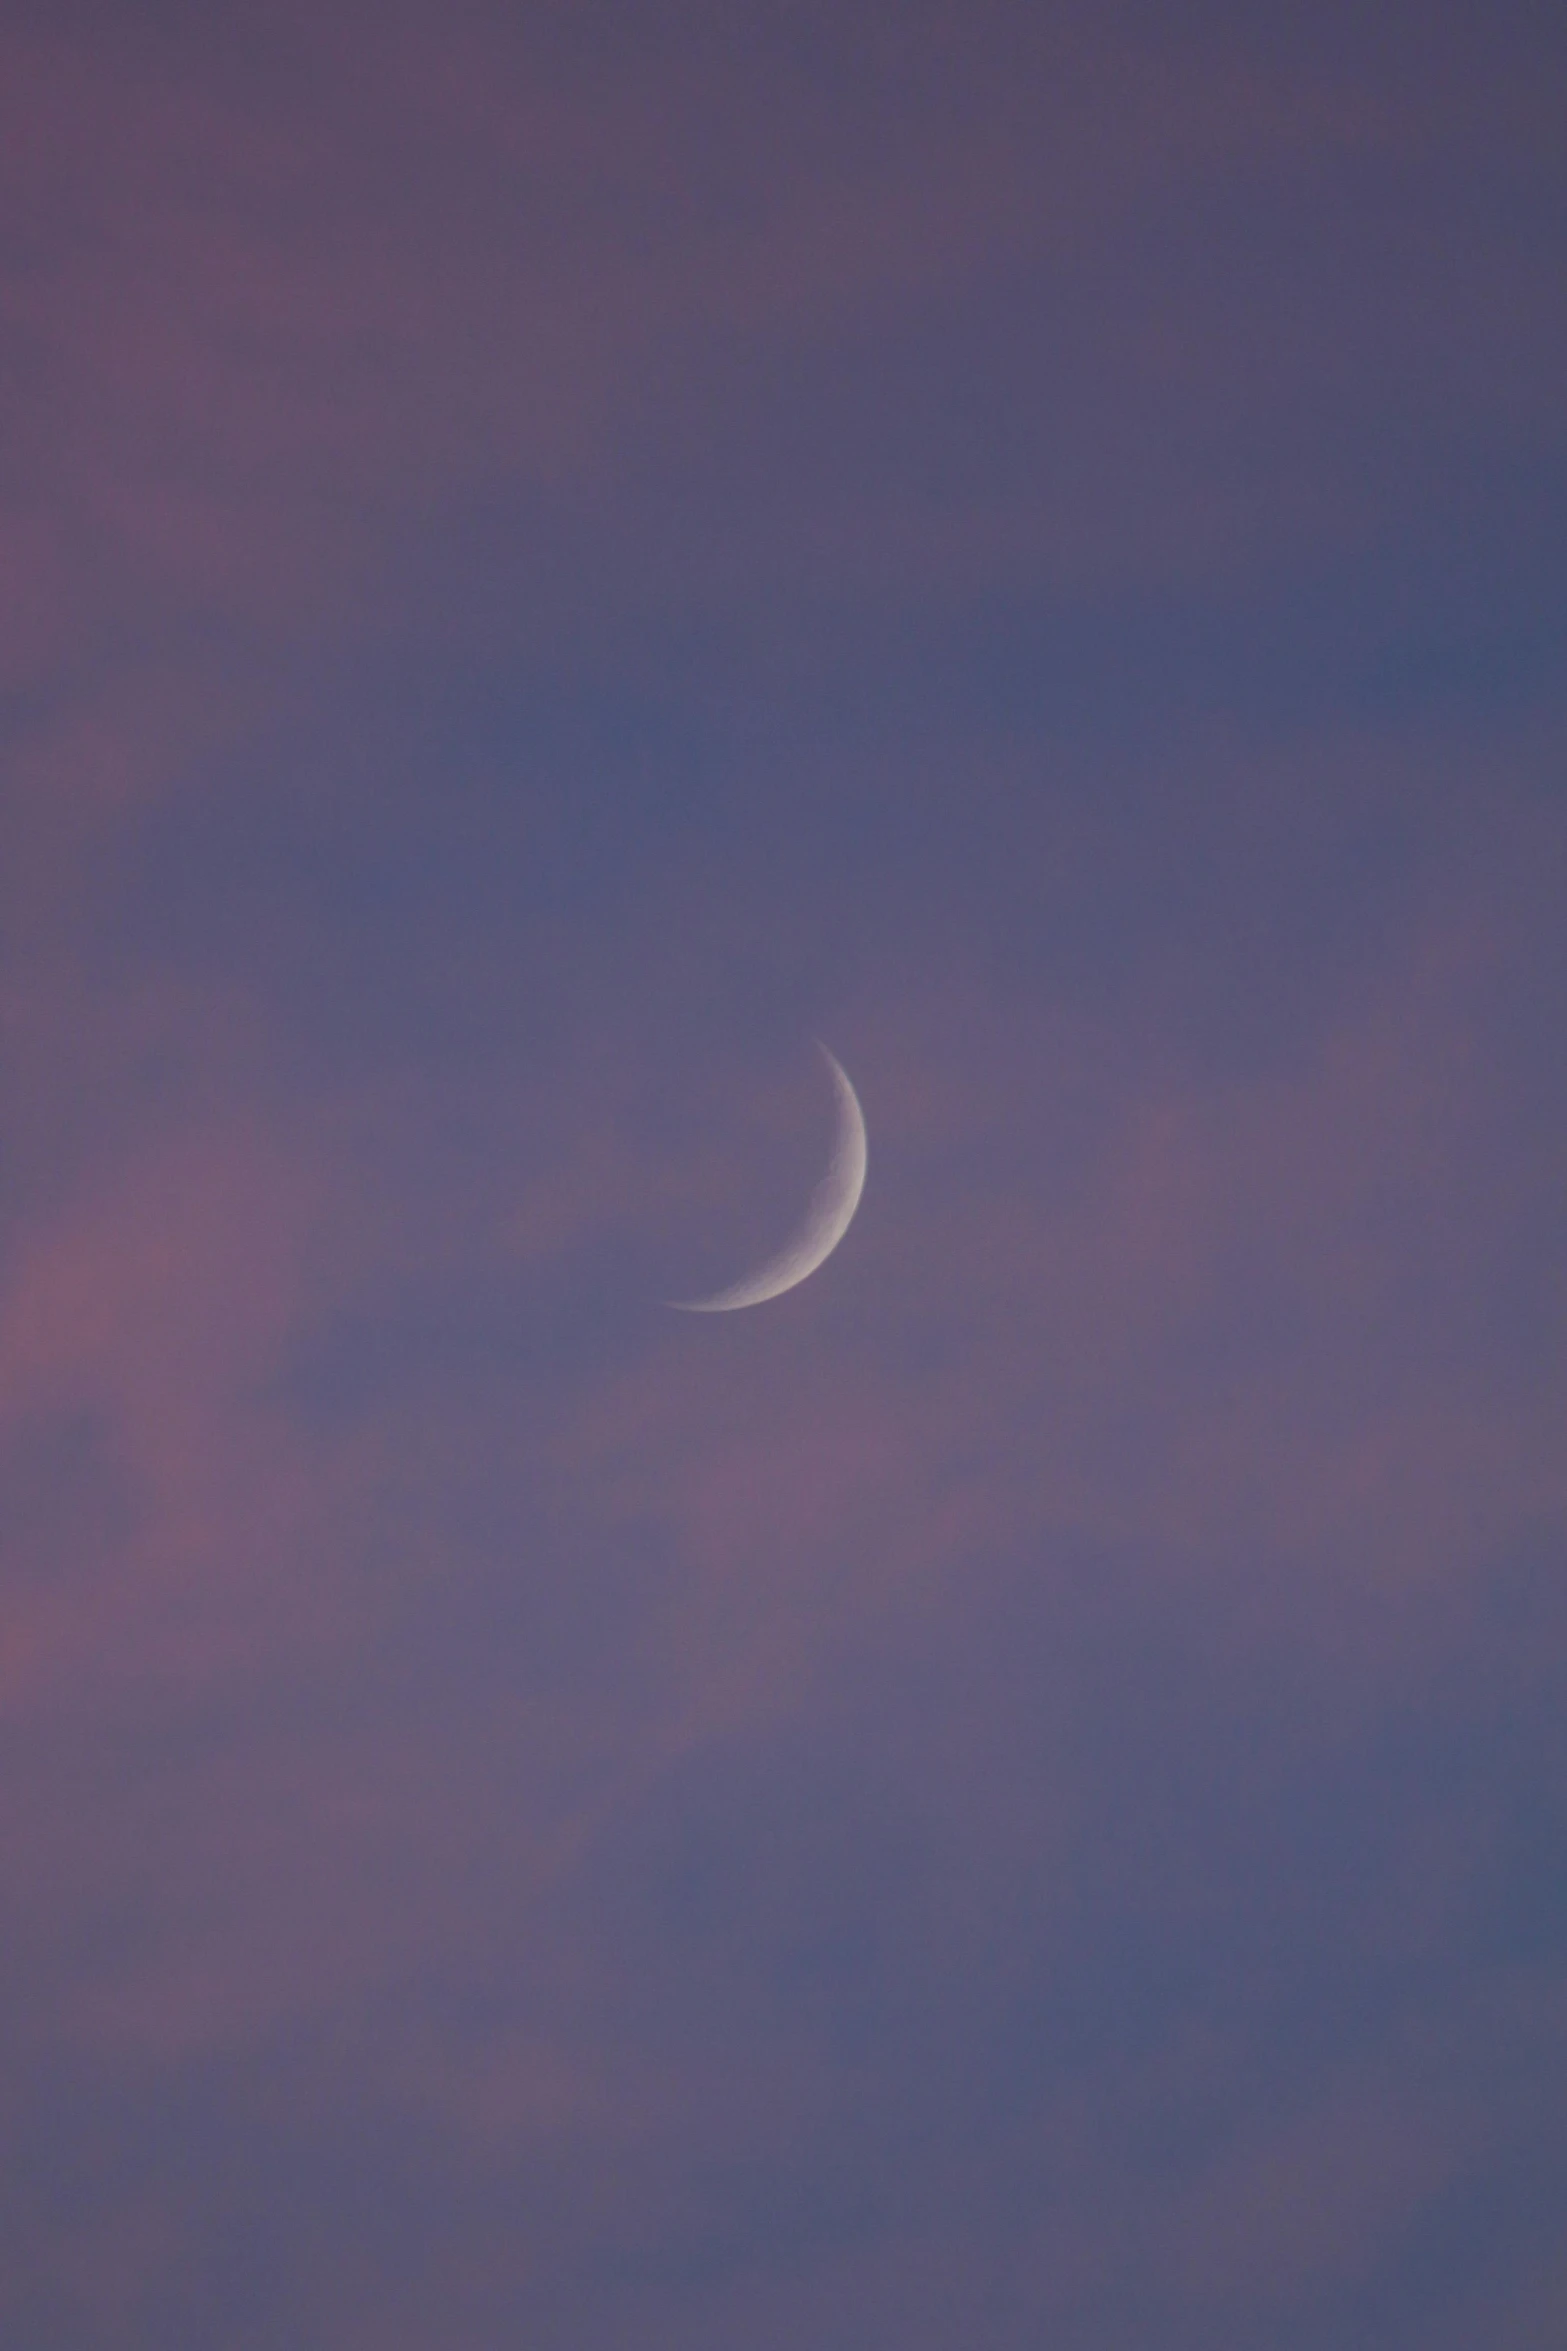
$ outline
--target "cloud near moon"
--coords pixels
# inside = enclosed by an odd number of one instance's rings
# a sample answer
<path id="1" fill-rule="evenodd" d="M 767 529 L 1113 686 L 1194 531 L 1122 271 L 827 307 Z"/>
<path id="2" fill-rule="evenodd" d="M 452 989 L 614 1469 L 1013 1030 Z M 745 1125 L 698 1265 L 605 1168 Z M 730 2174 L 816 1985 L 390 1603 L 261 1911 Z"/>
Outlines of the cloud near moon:
<path id="1" fill-rule="evenodd" d="M 815 1189 L 806 1223 L 788 1246 L 747 1277 L 704 1299 L 667 1302 L 678 1310 L 690 1312 L 723 1312 L 760 1304 L 795 1287 L 821 1266 L 842 1240 L 856 1212 L 865 1181 L 868 1159 L 866 1128 L 860 1104 L 845 1071 L 824 1044 L 820 1049 L 832 1076 L 837 1102 L 837 1129 L 829 1168 Z"/>

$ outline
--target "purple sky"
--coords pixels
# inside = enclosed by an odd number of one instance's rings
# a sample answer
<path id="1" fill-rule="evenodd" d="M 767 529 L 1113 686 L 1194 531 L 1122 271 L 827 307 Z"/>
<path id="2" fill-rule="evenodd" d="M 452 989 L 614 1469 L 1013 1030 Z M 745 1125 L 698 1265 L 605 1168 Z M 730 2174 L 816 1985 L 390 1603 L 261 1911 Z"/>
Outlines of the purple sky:
<path id="1" fill-rule="evenodd" d="M 1567 32 L 1525 5 L 1056 6 L 996 0 L 204 6 L 11 0 L 0 36 L 0 1755 L 0 2342 L 63 2351 L 1556 2351 L 1567 2338 L 1567 801 Z M 788 1298 L 730 1317 L 668 1313 L 768 1256 L 803 1212 L 830 1143 L 822 1036 L 864 1100 L 871 1178 L 840 1252 Z"/>

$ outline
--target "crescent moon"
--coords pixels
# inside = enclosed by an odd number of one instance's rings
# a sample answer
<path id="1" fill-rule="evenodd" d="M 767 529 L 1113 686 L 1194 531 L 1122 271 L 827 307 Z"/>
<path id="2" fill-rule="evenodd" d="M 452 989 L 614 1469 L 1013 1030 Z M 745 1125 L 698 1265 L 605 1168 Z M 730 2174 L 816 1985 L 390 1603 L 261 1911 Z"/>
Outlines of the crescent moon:
<path id="1" fill-rule="evenodd" d="M 842 1240 L 856 1212 L 865 1181 L 868 1159 L 866 1129 L 861 1107 L 845 1071 L 824 1044 L 819 1046 L 834 1083 L 837 1106 L 837 1126 L 829 1170 L 815 1188 L 806 1222 L 791 1244 L 753 1273 L 709 1297 L 693 1301 L 669 1301 L 680 1310 L 692 1312 L 725 1312 L 762 1303 L 799 1285 L 822 1264 Z"/>

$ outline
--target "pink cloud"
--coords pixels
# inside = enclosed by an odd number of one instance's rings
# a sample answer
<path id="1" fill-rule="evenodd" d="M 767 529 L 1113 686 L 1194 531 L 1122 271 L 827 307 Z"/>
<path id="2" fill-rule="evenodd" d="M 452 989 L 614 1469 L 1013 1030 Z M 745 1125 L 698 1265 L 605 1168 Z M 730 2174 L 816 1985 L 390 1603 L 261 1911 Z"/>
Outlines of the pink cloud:
<path id="1" fill-rule="evenodd" d="M 421 516 L 514 482 L 603 477 L 653 373 L 701 402 L 714 339 L 812 336 L 922 302 L 1025 254 L 1081 269 L 1166 190 L 1259 174 L 1350 144 L 1420 152 L 1446 133 L 1450 92 L 1362 85 L 1081 37 L 1055 45 L 1043 85 L 1036 36 L 948 55 L 935 82 L 868 44 L 850 67 L 889 98 L 874 139 L 804 52 L 752 60 L 677 26 L 665 53 L 573 64 L 549 35 L 473 18 L 429 31 L 285 13 L 274 38 L 298 70 L 247 84 L 224 51 L 9 34 L 4 184 L 32 242 L 10 274 L 6 315 L 29 356 L 15 429 L 31 455 L 35 579 L 62 579 L 44 602 L 172 629 L 213 606 L 275 635 L 326 622 L 351 632 L 407 594 L 407 534 Z M 1062 355 L 1077 410 L 1155 374 L 1160 401 L 1201 406 L 1238 372 L 1265 396 L 1330 365 L 1331 335 L 1304 333 L 1276 352 L 1241 321 L 1149 316 L 1146 303 Z M 1255 526 L 1255 500 L 1217 479 L 1149 524 L 1170 482 L 1150 476 L 1107 535 L 1102 502 L 1047 496 L 1012 560 L 1099 580 L 1118 534 L 1135 575 L 1207 540 L 1234 562 Z M 992 577 L 1020 523 L 980 499 L 881 512 L 875 488 L 834 483 L 803 523 L 812 561 L 861 562 Z M 1475 355 L 1494 380 L 1499 337 L 1533 355 L 1548 278 L 1499 290 Z M 1294 503 L 1305 531 L 1334 501 L 1330 484 L 1304 477 Z M 1450 365 L 1451 314 L 1432 300 L 1416 323 Z"/>
<path id="2" fill-rule="evenodd" d="M 861 1221 L 826 1279 L 765 1320 L 668 1328 L 603 1379 L 387 1391 L 341 1425 L 314 1421 L 278 1377 L 300 1343 L 420 1278 L 457 1278 L 465 1262 L 539 1274 L 647 1207 L 624 1131 L 565 1118 L 518 1215 L 487 1178 L 450 1231 L 421 1227 L 418 1191 L 367 1199 L 361 1179 L 418 1125 L 418 1091 L 207 1119 L 145 1136 L 22 1233 L 0 1318 L 0 1419 L 14 1437 L 51 1411 L 94 1410 L 138 1498 L 133 1532 L 98 1568 L 23 1607 L 11 1720 L 81 1727 L 105 1704 L 216 1693 L 235 1732 L 176 1773 L 143 1766 L 121 1787 L 83 1766 L 96 1803 L 10 1800 L 8 1880 L 35 1920 L 40 1953 L 73 1917 L 124 1907 L 138 1932 L 26 1993 L 32 2038 L 113 2069 L 238 2063 L 293 2032 L 335 2030 L 468 1951 L 526 1955 L 527 1987 L 492 2030 L 411 2023 L 375 2061 L 381 2096 L 483 2170 L 537 2163 L 581 2181 L 612 2242 L 654 2244 L 704 2225 L 685 2165 L 695 2148 L 723 2163 L 832 2132 L 842 2085 L 817 2043 L 780 2025 L 736 2066 L 725 2046 L 658 2053 L 559 2017 L 617 2011 L 637 1962 L 573 1915 L 574 1890 L 679 1773 L 772 1737 L 831 1746 L 843 1736 L 838 1682 L 869 1657 L 886 1673 L 961 1638 L 974 1566 L 1000 1554 L 1050 1579 L 1075 1542 L 1136 1554 L 1130 1585 L 1187 1577 L 1220 1645 L 1315 1652 L 1340 1728 L 1441 1676 L 1468 1638 L 1460 1610 L 1432 1610 L 1554 1486 L 1549 1414 L 1510 1420 L 1483 1367 L 1408 1350 L 1405 1300 L 1445 1264 L 1437 1306 L 1455 1313 L 1487 1275 L 1485 1227 L 1453 1213 L 1487 1169 L 1487 1056 L 1453 1051 L 1455 1003 L 1481 1004 L 1495 945 L 1444 918 L 1289 1072 L 1220 1081 L 1114 1047 L 1089 1023 L 952 1003 L 864 1004 L 842 1038 L 869 1103 L 879 1155 Z M 1010 2274 L 1008 2307 L 1065 2317 L 1105 2294 L 1133 2240 L 1182 2308 L 1254 2312 L 1374 2275 L 1475 2156 L 1468 2120 L 1356 2077 L 1282 2122 L 1250 2118 L 1231 2152 L 1165 2196 L 1129 2184 L 1116 2137 L 1159 2087 L 1129 2062 L 1119 2096 L 1099 2072 L 1050 2116 L 1033 2249 Z M 956 1969 L 982 1999 L 998 1979 L 996 1877 L 1023 1850 L 1069 1934 L 1071 1869 L 1098 1769 L 1065 1681 L 1032 1692 L 1046 1723 L 1020 1759 L 1014 1706 L 992 1657 L 982 1685 L 920 1725 L 905 1779 L 945 1857 L 922 1965 Z M 507 1695 L 464 1665 L 462 1719 L 358 1696 L 361 1673 L 463 1588 L 462 1498 L 498 1484 L 521 1578 L 569 1579 L 652 1525 L 665 1572 L 633 1642 L 640 1696 L 545 1678 Z M 965 2218 L 983 2178 L 958 2163 L 954 2216 L 920 2243 L 846 2252 L 785 2291 L 778 2307 L 887 2309 L 896 2277 L 973 2276 Z M 1190 1343 L 1264 1277 L 1298 1302 L 1298 1339 L 1252 1391 L 1235 1394 Z M 1438 1920 L 1462 1914 L 1494 1835 L 1471 1818 L 1411 1863 L 1406 1892 Z M 509 2248 L 476 2232 L 476 2308 L 504 2308 L 545 2248 Z M 1391 1572 L 1428 1595 L 1357 1660 Z M 1375 1372 L 1353 1410 L 1338 1401 L 1346 1344 Z M 1424 1205 L 1375 1248 L 1389 1185 Z M 1163 1916 L 1202 1915 L 1214 1889 L 1172 1883 Z M 1152 1859 L 1133 1845 L 1125 1878 L 1146 1885 Z M 1400 1949 L 1395 1917 L 1356 1928 Z M 1244 2072 L 1244 2028 L 1219 2065 Z"/>
<path id="3" fill-rule="evenodd" d="M 425 1114 L 406 1089 L 301 1111 L 247 1109 L 265 1048 L 244 1042 L 231 1107 L 135 1137 L 12 1241 L 0 1347 L 0 1402 L 14 1431 L 50 1413 L 91 1412 L 135 1501 L 136 1533 L 93 1590 L 35 1598 L 21 1621 L 19 1678 L 171 1660 L 292 1654 L 341 1632 L 366 1595 L 355 1571 L 320 1571 L 319 1546 L 351 1556 L 400 1490 L 523 1464 L 536 1492 L 612 1547 L 626 1525 L 658 1524 L 681 1568 L 669 1595 L 655 1759 L 754 1708 L 785 1715 L 835 1648 L 879 1616 L 953 1591 L 964 1561 L 991 1548 L 1076 1542 L 1150 1544 L 1233 1586 L 1238 1626 L 1354 1648 L 1385 1609 L 1396 1646 L 1372 1645 L 1384 1672 L 1423 1608 L 1433 1637 L 1460 1638 L 1463 1610 L 1431 1609 L 1517 1528 L 1563 1507 L 1553 1395 L 1527 1398 L 1460 1340 L 1489 1280 L 1492 1095 L 1478 1019 L 1500 950 L 1484 926 L 1442 919 L 1296 1069 L 1225 1081 L 1160 1065 L 1087 1024 L 901 987 L 849 1017 L 846 1049 L 863 1072 L 878 1148 L 865 1210 L 831 1277 L 754 1324 L 655 1328 L 646 1351 L 580 1394 L 496 1388 L 477 1411 L 398 1395 L 336 1434 L 305 1426 L 274 1385 L 291 1352 L 358 1302 L 485 1264 L 512 1276 L 564 1266 L 596 1238 L 664 1214 L 675 1180 L 604 1107 L 602 1069 L 553 1105 L 542 1159 L 496 1131 L 494 1171 L 457 1216 L 430 1220 L 383 1185 L 367 1214 L 366 1169 L 402 1159 Z M 191 1028 L 192 1070 L 217 1069 L 245 1030 Z M 1231 1323 L 1245 1334 L 1245 1382 L 1224 1369 Z"/>
<path id="4" fill-rule="evenodd" d="M 353 2166 L 383 2132 L 450 2234 L 400 2305 L 349 2219 L 316 2261 L 314 2314 L 345 2345 L 505 2340 L 514 2309 L 578 2263 L 642 2278 L 638 2344 L 1081 2332 L 1126 2289 L 1221 2326 L 1268 2321 L 1390 2268 L 1491 2154 L 1491 2088 L 1440 2051 L 1551 2080 L 1562 2024 L 1547 1967 L 1493 1965 L 1477 1912 L 1509 1869 L 1515 1766 L 1469 1755 L 1393 1792 L 1353 1885 L 1301 1835 L 1302 1884 L 1267 1871 L 1346 1757 L 1541 1712 L 1567 1655 L 1554 1587 L 1497 1631 L 1508 1568 L 1567 1512 L 1558 1324 L 1566 1303 L 1547 1039 L 1564 833 L 1521 809 L 1560 730 L 1197 723 L 1148 752 L 990 715 L 774 750 L 761 741 L 853 611 L 870 640 L 986 598 L 1155 597 L 1367 544 L 1408 489 L 1366 458 L 1392 431 L 1459 430 L 1513 461 L 1545 432 L 1562 294 L 1522 242 L 1456 306 L 1451 252 L 1398 211 L 1402 174 L 1451 191 L 1455 114 L 1478 153 L 1525 171 L 1554 159 L 1555 113 L 1498 66 L 1477 113 L 1441 62 L 1386 78 L 988 9 L 901 53 L 875 26 L 737 44 L 703 11 L 605 52 L 568 12 L 274 15 L 254 56 L 226 26 L 2 36 L 9 486 L 0 497 L 0 667 L 11 699 L 0 1006 L 0 1672 L 11 2043 L 22 2100 L 80 2097 L 82 2206 L 32 2247 L 33 2274 L 95 2339 L 211 2253 L 175 2135 L 100 2158 L 96 2116 L 180 2093 L 215 2135 Z M 628 615 L 750 639 L 756 738 L 670 848 L 580 881 L 530 799 L 507 842 L 527 937 L 465 919 L 538 779 L 508 737 L 455 814 L 436 985 L 404 980 L 445 771 L 376 774 L 376 688 L 414 637 L 464 683 L 610 674 Z M 809 998 L 863 1087 L 873 1169 L 862 1215 L 823 1276 L 773 1311 L 661 1315 L 657 1274 L 789 1202 L 783 1159 L 810 1107 L 787 1049 L 749 1075 L 734 1042 L 754 1010 L 775 1044 Z M 1233 1047 L 1223 1020 L 1169 1016 L 1220 901 L 1282 988 L 1267 930 L 1296 854 L 1325 896 L 1344 838 L 1426 840 L 1378 915 L 1305 908 L 1298 1016 Z M 1254 1955 L 1321 1905 L 1356 1970 L 1445 1969 L 1416 2056 L 1338 2048 L 1308 2087 L 1258 2086 L 1259 2056 L 1308 2039 L 1301 1989 Z M 1271 273 L 1248 227 L 1347 152 L 1390 194 L 1371 260 L 1325 241 L 1316 273 Z M 1184 861 L 1151 939 L 1140 868 L 1104 938 L 1057 961 L 1026 937 L 1173 844 Z M 560 562 L 541 557 L 530 611 L 451 554 L 498 511 L 504 570 L 538 501 Z M 257 773 L 312 694 L 342 696 L 287 779 Z M 1233 213 L 1231 275 L 1161 226 Z M 1560 2304 L 1560 2276 L 1519 2293 L 1519 2349 Z M 352 970 L 359 1012 L 336 1026 L 315 968 Z M 789 2241 L 796 2168 L 828 2183 Z"/>

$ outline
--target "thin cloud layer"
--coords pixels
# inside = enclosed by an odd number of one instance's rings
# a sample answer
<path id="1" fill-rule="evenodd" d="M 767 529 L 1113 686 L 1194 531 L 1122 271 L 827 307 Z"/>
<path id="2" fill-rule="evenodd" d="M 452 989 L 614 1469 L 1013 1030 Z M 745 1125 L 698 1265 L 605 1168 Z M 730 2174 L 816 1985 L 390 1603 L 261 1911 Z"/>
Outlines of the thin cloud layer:
<path id="1" fill-rule="evenodd" d="M 0 2333 L 36 2345 L 662 2345 L 1329 2346 L 1536 2351 L 1561 2330 L 1564 1555 L 1559 646 L 1560 48 L 1518 19 L 1188 18 L 984 7 L 678 12 L 655 35 L 617 8 L 200 21 L 181 9 L 20 11 L 5 39 L 7 429 L 0 478 L 5 1193 L 0 1218 L 0 1810 L 8 1910 Z M 813 1034 L 850 1069 L 871 1128 L 863 1210 L 827 1268 L 769 1308 L 708 1320 L 660 1308 L 763 1258 L 808 1198 L 828 1132 Z"/>

